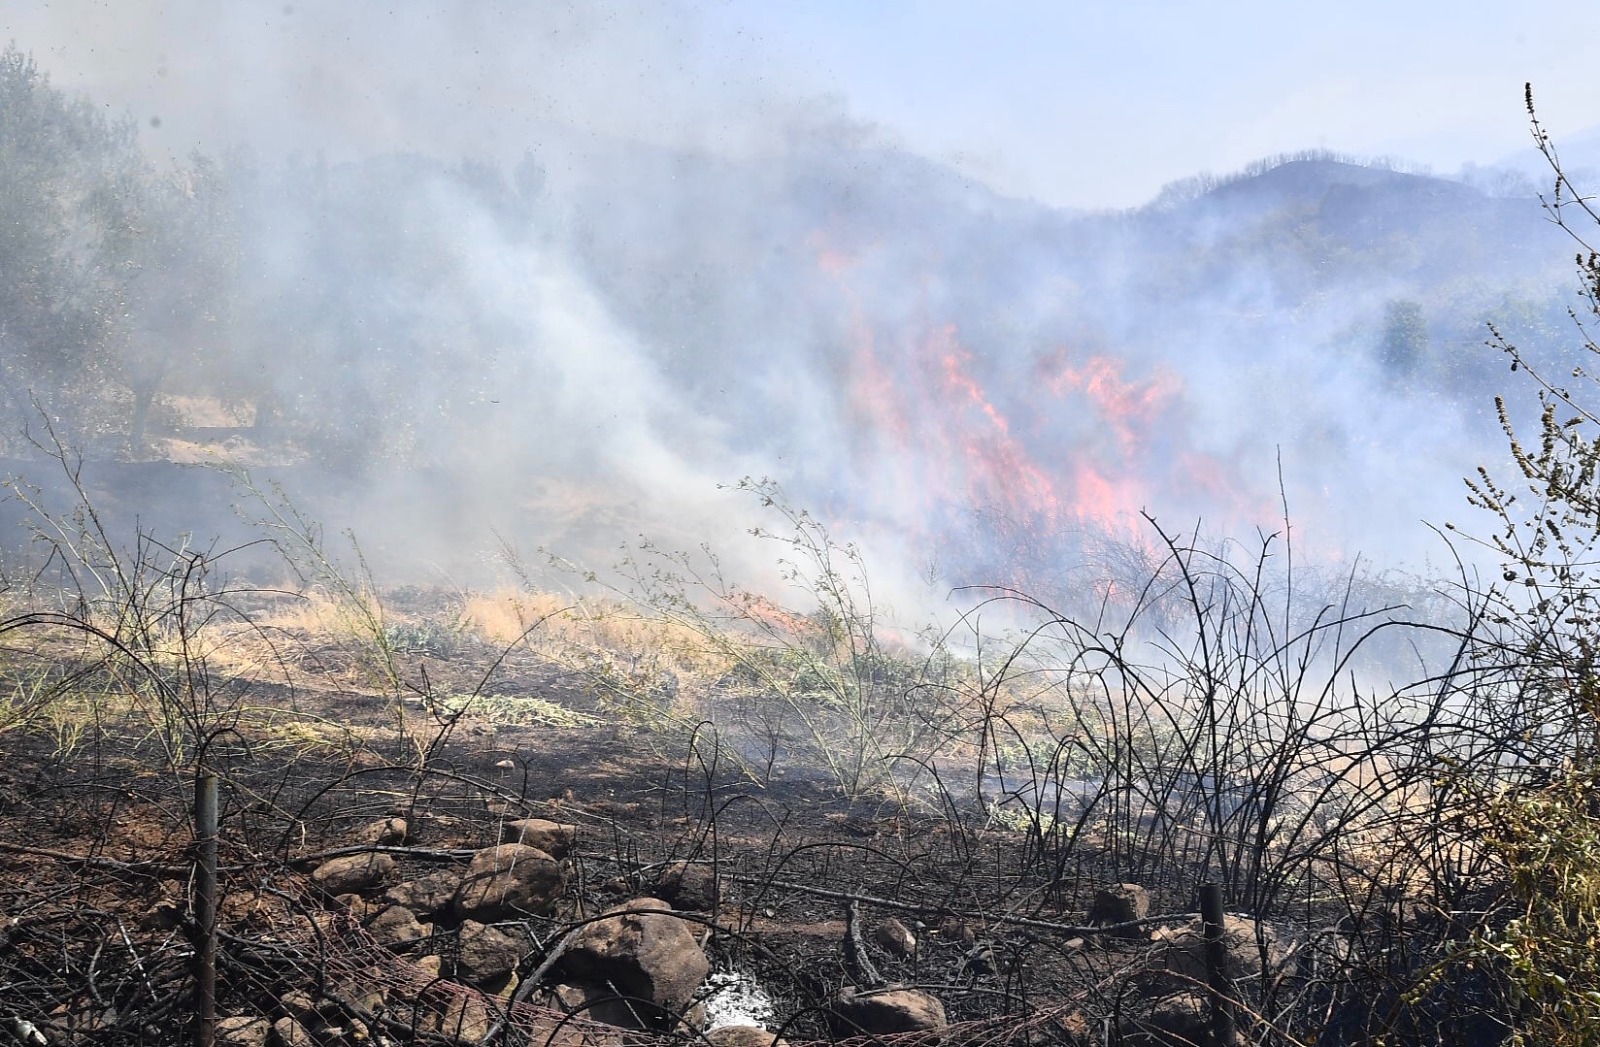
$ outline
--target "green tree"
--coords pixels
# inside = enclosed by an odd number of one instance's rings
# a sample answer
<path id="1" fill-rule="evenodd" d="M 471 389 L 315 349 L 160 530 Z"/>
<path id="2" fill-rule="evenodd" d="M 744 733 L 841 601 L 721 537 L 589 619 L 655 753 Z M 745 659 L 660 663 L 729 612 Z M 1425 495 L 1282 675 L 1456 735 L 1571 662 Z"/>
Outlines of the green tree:
<path id="1" fill-rule="evenodd" d="M 132 397 L 125 428 L 130 449 L 136 454 L 144 448 L 151 406 L 173 372 L 186 369 L 199 379 L 206 364 L 226 355 L 224 316 L 234 280 L 237 250 L 227 180 L 218 164 L 197 154 L 187 166 L 162 174 L 135 157 L 98 195 L 95 206 L 102 231 L 99 247 L 100 266 L 110 275 L 119 308 L 114 343 L 118 376 Z"/>
<path id="2" fill-rule="evenodd" d="M 1431 344 L 1428 327 L 1420 304 L 1410 299 L 1396 299 L 1386 303 L 1378 350 L 1378 359 L 1387 374 L 1396 377 L 1408 377 L 1415 374 L 1427 361 Z"/>
<path id="3" fill-rule="evenodd" d="M 132 124 L 110 120 L 84 99 L 72 97 L 53 87 L 33 59 L 11 45 L 0 56 L 0 381 L 5 388 L 3 439 L 13 439 L 39 406 L 64 423 L 90 423 L 114 376 L 105 352 L 108 336 L 117 314 L 116 280 L 98 266 L 92 199 L 136 150 Z"/>

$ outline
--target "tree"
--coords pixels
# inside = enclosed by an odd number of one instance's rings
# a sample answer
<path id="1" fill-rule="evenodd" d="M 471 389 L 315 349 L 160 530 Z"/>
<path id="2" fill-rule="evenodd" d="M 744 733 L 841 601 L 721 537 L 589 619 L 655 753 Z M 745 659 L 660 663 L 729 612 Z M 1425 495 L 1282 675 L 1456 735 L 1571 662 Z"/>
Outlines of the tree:
<path id="1" fill-rule="evenodd" d="M 160 174 L 136 156 L 97 195 L 95 207 L 102 231 L 98 252 L 101 266 L 111 275 L 119 313 L 114 336 L 119 375 L 132 397 L 127 423 L 128 446 L 136 454 L 144 448 L 151 405 L 169 376 L 178 368 L 199 369 L 206 355 L 223 356 L 226 328 L 220 321 L 232 289 L 237 250 L 227 181 L 220 166 L 198 153 L 187 167 Z"/>
<path id="2" fill-rule="evenodd" d="M 1386 373 L 1395 377 L 1407 377 L 1413 375 L 1428 358 L 1430 343 L 1428 327 L 1420 304 L 1410 299 L 1395 299 L 1386 303 L 1383 325 L 1378 350 L 1379 360 Z"/>
<path id="3" fill-rule="evenodd" d="M 14 438 L 38 406 L 65 422 L 86 422 L 103 400 L 113 370 L 104 352 L 118 306 L 114 282 L 98 267 L 94 247 L 97 237 L 89 201 L 100 191 L 112 171 L 126 164 L 136 147 L 131 123 L 109 120 L 85 100 L 70 97 L 52 86 L 31 58 L 12 45 L 0 54 L 0 382 L 6 387 L 2 439 Z"/>

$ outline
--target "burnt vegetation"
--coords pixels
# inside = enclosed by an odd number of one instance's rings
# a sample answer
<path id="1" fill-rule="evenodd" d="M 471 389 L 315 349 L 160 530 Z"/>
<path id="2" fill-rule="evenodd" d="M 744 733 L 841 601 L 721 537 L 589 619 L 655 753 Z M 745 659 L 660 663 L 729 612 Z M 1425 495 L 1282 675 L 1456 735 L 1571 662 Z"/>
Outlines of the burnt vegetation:
<path id="1" fill-rule="evenodd" d="M 510 172 L 410 158 L 266 168 L 239 156 L 151 166 L 131 129 L 55 88 L 15 47 L 0 57 L 1 349 L 9 440 L 43 452 L 56 476 L 51 492 L 11 489 L 30 540 L 7 559 L 0 636 L 0 1032 L 26 1044 L 744 1042 L 848 1040 L 1004 1044 L 1590 1043 L 1600 1012 L 1595 761 L 1600 732 L 1591 547 L 1600 529 L 1589 371 L 1514 335 L 1548 320 L 1550 301 L 1519 298 L 1493 336 L 1538 385 L 1542 409 L 1531 430 L 1502 407 L 1515 473 L 1482 472 L 1470 495 L 1491 521 L 1447 583 L 1320 574 L 1300 561 L 1289 523 L 1243 546 L 1145 521 L 1091 597 L 1016 585 L 969 589 L 956 626 L 909 636 L 892 628 L 860 554 L 766 481 L 746 481 L 789 600 L 740 584 L 714 556 L 639 544 L 616 570 L 557 591 L 506 542 L 507 587 L 492 593 L 380 587 L 357 546 L 332 544 L 279 493 L 252 491 L 261 521 L 252 545 L 205 548 L 104 515 L 74 450 L 139 460 L 202 428 L 178 417 L 181 397 L 223 409 L 225 434 L 282 458 L 324 455 L 357 471 L 382 457 L 420 466 L 473 453 L 476 414 L 509 387 L 533 391 L 523 318 L 483 292 L 461 239 L 505 246 L 567 236 L 594 269 L 618 272 L 615 302 L 669 342 L 691 314 L 737 334 L 758 320 L 715 298 L 716 269 L 661 283 L 662 267 L 620 265 L 606 200 L 553 192 L 534 158 Z M 1218 215 L 1255 238 L 1241 179 L 1174 190 L 1145 213 L 1085 218 L 1083 235 L 1152 236 L 1177 212 L 1196 241 L 1152 298 L 1227 261 Z M 1367 169 L 1291 215 L 1299 251 L 1272 256 L 1288 281 L 1354 208 L 1364 241 L 1328 256 L 1355 269 L 1409 249 L 1359 197 L 1375 183 L 1434 198 L 1421 176 Z M 1479 371 L 1435 351 L 1455 315 L 1380 296 L 1366 352 L 1391 380 L 1474 390 Z M 1595 217 L 1538 131 L 1558 179 L 1545 207 L 1575 237 Z M 1303 157 L 1253 173 L 1274 191 L 1326 176 L 1333 157 Z M 1600 306 L 1600 263 L 1585 244 L 1578 258 L 1590 317 Z M 440 196 L 476 201 L 465 227 L 435 207 Z M 550 468 L 586 469 L 581 449 Z M 1482 580 L 1480 547 L 1501 573 Z"/>

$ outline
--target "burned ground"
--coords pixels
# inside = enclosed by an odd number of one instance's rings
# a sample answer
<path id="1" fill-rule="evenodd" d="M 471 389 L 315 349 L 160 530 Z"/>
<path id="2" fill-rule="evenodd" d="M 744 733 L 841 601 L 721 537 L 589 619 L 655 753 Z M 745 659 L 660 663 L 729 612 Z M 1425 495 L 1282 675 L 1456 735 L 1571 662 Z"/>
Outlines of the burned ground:
<path id="1" fill-rule="evenodd" d="M 800 766 L 758 780 L 705 729 L 677 736 L 628 721 L 588 677 L 537 653 L 464 640 L 445 657 L 412 652 L 396 656 L 409 693 L 365 686 L 350 651 L 285 627 L 278 648 L 297 652 L 286 683 L 217 674 L 205 683 L 214 704 L 259 710 L 213 732 L 206 755 L 173 753 L 172 737 L 134 703 L 83 721 L 9 731 L 0 797 L 1 1017 L 29 1022 L 52 1044 L 180 1042 L 196 1015 L 193 772 L 201 762 L 221 778 L 218 1015 L 283 1025 L 272 1034 L 284 1042 L 476 1042 L 488 1036 L 613 1041 L 618 1030 L 586 1021 L 604 1009 L 566 994 L 556 965 L 573 929 L 620 902 L 666 895 L 704 948 L 713 969 L 759 984 L 772 1003 L 766 1024 L 789 1042 L 838 1038 L 828 1019 L 842 988 L 873 989 L 847 944 L 854 901 L 868 970 L 939 999 L 950 1021 L 945 1042 L 1108 1043 L 1145 1025 L 1205 1019 L 1200 970 L 1183 965 L 1185 928 L 1195 919 L 1192 876 L 1144 867 L 1150 918 L 1115 931 L 1089 925 L 1098 890 L 1130 878 L 1128 854 L 1086 830 L 1067 847 L 945 782 L 942 791 L 880 789 L 848 800 L 829 776 Z M 1358 1042 L 1385 1030 L 1419 1039 L 1461 1022 L 1492 1043 L 1498 1030 L 1475 1017 L 1495 987 L 1454 982 L 1417 990 L 1414 976 L 1456 932 L 1438 906 L 1396 891 L 1360 898 L 1362 875 L 1350 869 L 1351 894 L 1279 906 L 1270 924 L 1245 919 L 1235 955 L 1244 1026 L 1261 1042 Z M 507 825 L 527 817 L 575 827 L 561 892 L 547 911 L 519 911 L 491 923 L 524 944 L 513 975 L 489 986 L 468 980 L 463 942 L 480 931 L 446 904 L 472 856 L 501 842 Z M 428 698 L 480 686 L 493 661 L 496 694 L 537 697 L 548 722 L 497 723 L 469 702 L 449 708 Z M 380 880 L 329 897 L 312 873 L 349 854 L 384 854 L 394 863 Z M 401 896 L 420 930 L 389 939 L 377 920 Z M 893 917 L 916 943 L 908 949 L 881 926 Z M 696 1025 L 656 1033 L 694 1038 Z M 401 835 L 376 830 L 402 818 Z"/>

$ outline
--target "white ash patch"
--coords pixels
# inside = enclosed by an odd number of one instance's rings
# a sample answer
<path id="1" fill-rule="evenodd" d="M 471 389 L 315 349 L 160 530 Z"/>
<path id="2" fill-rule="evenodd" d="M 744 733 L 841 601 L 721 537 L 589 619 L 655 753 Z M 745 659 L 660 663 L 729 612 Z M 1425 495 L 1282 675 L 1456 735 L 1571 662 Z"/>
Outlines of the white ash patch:
<path id="1" fill-rule="evenodd" d="M 708 994 L 704 999 L 706 1011 L 706 1031 L 727 1026 L 748 1025 L 770 1029 L 775 1016 L 773 1003 L 770 997 L 753 977 L 737 970 L 711 972 L 704 983 Z"/>

